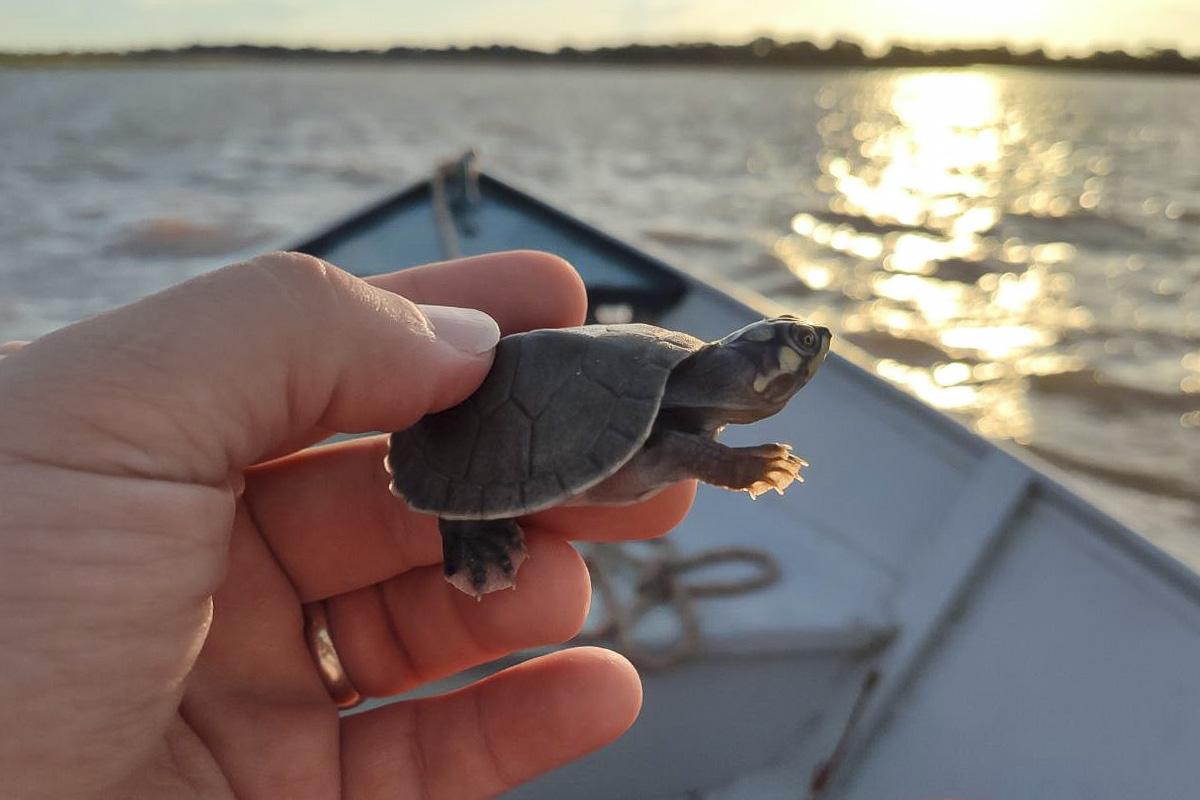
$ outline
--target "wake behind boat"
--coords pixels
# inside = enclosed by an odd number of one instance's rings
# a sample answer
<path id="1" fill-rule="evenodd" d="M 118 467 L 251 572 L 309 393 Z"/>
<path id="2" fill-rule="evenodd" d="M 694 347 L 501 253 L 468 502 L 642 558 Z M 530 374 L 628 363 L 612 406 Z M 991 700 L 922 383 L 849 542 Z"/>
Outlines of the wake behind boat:
<path id="1" fill-rule="evenodd" d="M 740 496 L 702 488 L 692 514 L 664 543 L 592 553 L 600 597 L 589 626 L 658 670 L 646 674 L 644 711 L 633 729 L 613 746 L 511 793 L 519 798 L 741 798 L 1022 797 L 1091 798 L 1180 797 L 1191 794 L 1200 712 L 1194 665 L 1200 660 L 1200 578 L 1023 461 L 833 353 L 818 379 L 778 416 L 723 436 L 729 445 L 791 440 L 813 465 L 802 490 L 752 503 Z M 362 275 L 464 255 L 523 247 L 551 251 L 574 263 L 588 286 L 592 316 L 603 321 L 645 320 L 708 340 L 784 310 L 770 301 L 681 272 L 484 173 L 467 160 L 364 210 L 297 247 Z M 650 607 L 647 586 L 671 602 Z M 622 608 L 639 613 L 614 627 Z M 465 682 L 497 667 L 493 665 L 461 677 Z"/>

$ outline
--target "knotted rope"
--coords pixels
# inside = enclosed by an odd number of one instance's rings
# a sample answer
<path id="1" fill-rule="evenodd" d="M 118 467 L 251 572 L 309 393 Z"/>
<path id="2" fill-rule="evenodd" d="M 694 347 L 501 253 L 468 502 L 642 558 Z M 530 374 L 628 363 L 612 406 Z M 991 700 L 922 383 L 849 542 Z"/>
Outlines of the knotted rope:
<path id="1" fill-rule="evenodd" d="M 694 555 L 682 556 L 667 538 L 648 543 L 655 551 L 649 558 L 639 558 L 622 545 L 595 545 L 585 558 L 596 592 L 602 601 L 606 619 L 581 637 L 589 641 L 610 640 L 638 667 L 651 670 L 667 669 L 695 656 L 699 652 L 702 638 L 696 600 L 700 598 L 731 596 L 761 589 L 776 583 L 782 571 L 774 556 L 760 549 L 732 546 L 715 548 Z M 659 607 L 669 608 L 678 617 L 681 635 L 665 648 L 651 647 L 638 640 L 635 634 L 643 618 Z M 741 579 L 700 581 L 688 580 L 687 574 L 710 566 L 740 562 L 756 568 L 756 573 Z M 616 572 L 633 569 L 636 591 L 632 602 L 625 602 L 619 595 L 615 581 Z"/>

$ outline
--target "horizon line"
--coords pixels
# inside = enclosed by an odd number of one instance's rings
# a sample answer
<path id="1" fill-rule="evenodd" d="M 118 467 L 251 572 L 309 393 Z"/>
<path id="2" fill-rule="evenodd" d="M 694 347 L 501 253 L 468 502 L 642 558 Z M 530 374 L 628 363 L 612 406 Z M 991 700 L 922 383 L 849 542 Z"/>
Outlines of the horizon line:
<path id="1" fill-rule="evenodd" d="M 1140 55 L 1123 50 L 1096 50 L 1087 55 L 1050 56 L 1043 47 L 1015 51 L 1008 45 L 922 49 L 894 43 L 879 55 L 869 54 L 859 42 L 839 38 L 824 48 L 810 40 L 780 42 L 764 35 L 741 44 L 722 44 L 711 42 L 680 42 L 669 44 L 631 44 L 583 49 L 565 45 L 551 51 L 502 44 L 434 47 L 396 45 L 386 48 L 336 48 L 254 44 L 193 44 L 180 47 L 28 53 L 0 52 L 0 66 L 50 66 L 66 64 L 183 63 L 205 60 L 364 62 L 475 62 L 497 61 L 513 64 L 549 64 L 757 68 L 963 68 L 977 66 L 1005 66 L 1080 71 L 1155 74 L 1200 75 L 1200 58 L 1190 58 L 1174 48 L 1145 48 Z"/>
<path id="2" fill-rule="evenodd" d="M 951 52 L 990 52 L 1006 51 L 1015 55 L 1042 53 L 1052 60 L 1080 59 L 1107 53 L 1123 53 L 1139 58 L 1165 53 L 1177 53 L 1190 60 L 1199 59 L 1200 55 L 1184 55 L 1178 45 L 1164 46 L 1149 43 L 1116 46 L 1101 44 L 1082 49 L 1058 49 L 1043 43 L 1019 44 L 1004 41 L 970 44 L 949 40 L 939 43 L 916 43 L 904 40 L 894 40 L 873 49 L 853 37 L 845 36 L 799 39 L 781 39 L 764 33 L 747 39 L 731 40 L 684 38 L 668 41 L 628 41 L 620 43 L 545 46 L 512 42 L 424 44 L 415 42 L 368 45 L 283 44 L 278 42 L 251 40 L 184 40 L 174 44 L 147 44 L 99 48 L 66 46 L 55 49 L 0 49 L 0 57 L 85 56 L 129 56 L 151 53 L 184 53 L 197 50 L 248 49 L 320 53 L 333 55 L 384 54 L 399 51 L 438 53 L 456 53 L 485 50 L 519 51 L 531 55 L 553 56 L 568 53 L 592 54 L 623 50 L 676 49 L 711 47 L 732 50 L 751 48 L 763 43 L 774 49 L 800 45 L 811 45 L 825 52 L 847 45 L 858 48 L 867 59 L 882 59 L 899 50 L 924 54 Z"/>

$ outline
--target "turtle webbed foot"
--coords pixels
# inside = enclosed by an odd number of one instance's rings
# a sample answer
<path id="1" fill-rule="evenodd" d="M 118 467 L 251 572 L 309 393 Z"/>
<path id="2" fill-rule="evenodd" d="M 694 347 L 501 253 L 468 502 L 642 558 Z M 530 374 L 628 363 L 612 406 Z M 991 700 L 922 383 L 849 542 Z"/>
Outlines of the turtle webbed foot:
<path id="1" fill-rule="evenodd" d="M 513 519 L 484 520 L 455 520 L 439 519 L 439 527 L 443 541 L 444 574 L 448 582 L 465 593 L 480 599 L 483 594 L 515 586 L 515 574 L 527 556 L 521 530 Z"/>
<path id="2" fill-rule="evenodd" d="M 777 443 L 772 443 L 750 448 L 737 448 L 739 459 L 738 467 L 747 473 L 747 478 L 742 486 L 754 499 L 773 488 L 780 495 L 795 481 L 805 482 L 800 470 L 809 464 L 794 454 L 790 445 Z"/>
<path id="3" fill-rule="evenodd" d="M 808 463 L 794 454 L 789 444 L 771 443 L 748 447 L 729 447 L 714 440 L 711 435 L 694 434 L 667 430 L 660 433 L 656 442 L 646 448 L 644 455 L 635 458 L 634 462 L 639 468 L 636 475 L 651 486 L 662 486 L 686 477 L 698 478 L 706 483 L 735 491 L 746 491 L 753 499 L 771 489 L 781 494 L 794 482 L 804 482 L 800 472 Z"/>

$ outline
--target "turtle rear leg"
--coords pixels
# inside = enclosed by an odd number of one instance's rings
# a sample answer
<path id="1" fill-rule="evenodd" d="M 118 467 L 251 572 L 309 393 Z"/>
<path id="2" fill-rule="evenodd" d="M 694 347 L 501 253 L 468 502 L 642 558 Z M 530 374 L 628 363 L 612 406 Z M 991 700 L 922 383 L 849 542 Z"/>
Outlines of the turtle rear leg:
<path id="1" fill-rule="evenodd" d="M 446 580 L 462 591 L 479 599 L 485 593 L 515 586 L 515 574 L 527 556 L 522 531 L 514 519 L 479 520 L 452 520 L 439 518 L 439 528 L 443 542 L 443 569 Z"/>

